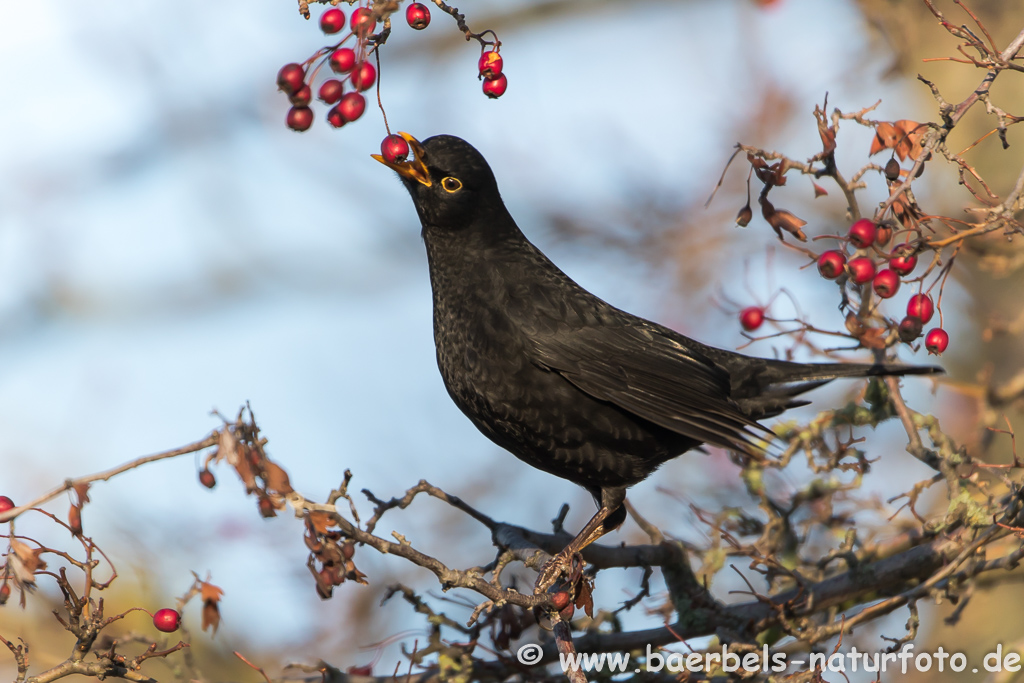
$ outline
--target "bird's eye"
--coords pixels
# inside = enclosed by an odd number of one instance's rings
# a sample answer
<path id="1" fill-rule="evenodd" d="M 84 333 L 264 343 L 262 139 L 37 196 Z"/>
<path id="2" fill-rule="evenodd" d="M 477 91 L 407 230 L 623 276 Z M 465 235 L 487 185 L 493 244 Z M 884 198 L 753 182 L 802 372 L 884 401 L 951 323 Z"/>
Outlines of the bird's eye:
<path id="1" fill-rule="evenodd" d="M 444 178 L 441 182 L 443 189 L 452 194 L 462 188 L 462 183 L 456 178 L 450 176 Z"/>

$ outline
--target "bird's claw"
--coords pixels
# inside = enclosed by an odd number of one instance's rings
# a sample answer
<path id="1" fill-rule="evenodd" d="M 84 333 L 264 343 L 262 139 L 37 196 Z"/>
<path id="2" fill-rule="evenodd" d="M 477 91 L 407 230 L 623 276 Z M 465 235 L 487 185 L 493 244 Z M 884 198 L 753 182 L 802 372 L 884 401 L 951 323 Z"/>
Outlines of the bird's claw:
<path id="1" fill-rule="evenodd" d="M 570 552 L 566 549 L 556 555 L 541 567 L 539 575 L 534 588 L 534 594 L 543 594 L 564 575 L 569 579 L 568 583 L 573 586 L 578 578 L 574 575 L 582 572 L 583 562 L 582 555 L 578 552 Z"/>

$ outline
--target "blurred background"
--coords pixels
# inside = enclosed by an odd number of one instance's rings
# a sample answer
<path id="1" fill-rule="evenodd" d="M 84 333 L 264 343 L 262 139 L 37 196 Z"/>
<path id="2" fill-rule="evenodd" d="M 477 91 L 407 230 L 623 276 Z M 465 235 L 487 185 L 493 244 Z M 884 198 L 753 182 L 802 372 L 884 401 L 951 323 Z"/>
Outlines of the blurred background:
<path id="1" fill-rule="evenodd" d="M 64 481 L 199 439 L 247 402 L 297 491 L 322 500 L 351 468 L 354 487 L 390 499 L 423 478 L 499 519 L 546 531 L 563 501 L 572 505 L 566 527 L 576 529 L 592 515 L 593 503 L 583 490 L 523 465 L 487 441 L 450 403 L 435 367 L 427 267 L 413 206 L 394 174 L 370 159 L 386 132 L 377 107 L 339 131 L 327 126 L 320 106 L 312 129 L 300 135 L 284 127 L 287 100 L 274 83 L 280 65 L 305 59 L 326 42 L 314 20 L 303 21 L 294 2 L 55 3 L 0 4 L 0 328 L 0 492 L 21 503 Z M 955 43 L 918 2 L 778 0 L 632 2 L 480 0 L 463 8 L 473 30 L 495 29 L 501 38 L 509 91 L 496 102 L 483 97 L 475 72 L 479 50 L 438 10 L 428 30 L 413 32 L 399 15 L 381 58 L 381 95 L 393 130 L 461 135 L 488 157 L 508 206 L 528 236 L 583 286 L 615 304 L 711 344 L 734 349 L 746 343 L 736 316 L 740 307 L 774 300 L 768 314 L 785 320 L 800 312 L 820 328 L 843 329 L 836 288 L 779 243 L 757 212 L 748 229 L 733 225 L 745 193 L 746 164 L 737 161 L 709 209 L 702 208 L 738 141 L 806 159 L 821 149 L 811 110 L 825 101 L 850 113 L 882 100 L 872 119 L 936 120 L 935 101 L 914 76 L 922 72 L 958 103 L 981 81 L 976 68 L 921 59 L 954 54 Z M 225 589 L 219 634 L 193 637 L 215 675 L 245 675 L 229 651 L 250 652 L 272 674 L 288 661 L 366 664 L 375 653 L 359 649 L 399 633 L 408 647 L 426 625 L 400 600 L 378 607 L 385 586 L 400 579 L 422 591 L 437 590 L 431 575 L 364 551 L 358 558 L 370 586 L 343 585 L 330 601 L 320 602 L 307 571 L 300 523 L 286 516 L 264 521 L 227 469 L 212 492 L 197 484 L 195 458 L 185 457 L 148 466 L 94 486 L 84 528 L 117 561 L 119 576 L 107 608 L 163 607 L 191 584 L 191 569 Z M 963 253 L 943 296 L 949 383 L 905 382 L 912 407 L 946 417 L 954 437 L 975 445 L 981 433 L 970 383 L 1019 371 L 1020 272 L 994 270 L 984 254 Z M 630 494 L 640 511 L 672 535 L 699 542 L 704 535 L 688 507 L 750 503 L 725 456 L 692 454 L 672 462 Z M 489 534 L 426 498 L 383 522 L 454 567 L 491 560 Z M 22 612 L 13 601 L 0 610 L 0 634 L 34 643 L 34 668 L 66 658 L 71 644 L 42 607 L 57 596 L 45 585 Z M 864 485 L 883 501 L 932 473 L 903 451 L 906 436 L 892 423 L 869 435 L 867 450 L 886 463 Z M 808 221 L 808 234 L 837 234 L 849 225 L 841 192 L 815 200 L 810 181 L 794 175 L 771 199 Z M 959 216 L 971 202 L 952 168 L 933 162 L 914 191 L 930 213 Z M 1009 153 L 992 136 L 971 157 L 997 194 L 1006 194 L 1020 170 L 1022 134 L 1011 128 Z M 964 616 L 983 625 L 955 636 L 958 650 L 985 652 L 1009 637 L 984 623 L 1012 588 L 978 598 Z M 971 3 L 1002 47 L 1024 26 L 1024 7 L 993 0 Z M 847 178 L 866 163 L 871 131 L 846 122 L 839 130 L 837 160 Z M 598 601 L 610 606 L 636 592 L 639 573 L 599 583 Z M 860 388 L 847 385 L 818 391 L 801 418 L 848 400 Z M 941 608 L 923 607 L 922 646 L 946 642 Z M 872 649 L 902 632 L 905 612 L 861 632 Z M 39 515 L 18 519 L 18 532 L 68 546 Z M 956 133 L 960 150 L 993 127 L 979 110 Z M 992 90 L 1001 107 L 1020 114 L 1023 97 L 1008 77 Z M 868 173 L 863 211 L 886 197 L 884 181 Z M 745 351 L 766 356 L 785 353 L 786 339 L 758 342 Z M 627 627 L 654 626 L 661 620 L 637 609 L 625 617 Z M 401 653 L 391 645 L 376 672 L 389 674 Z M 744 584 L 732 575 L 715 586 L 721 598 Z M 644 539 L 630 523 L 612 542 Z M 1019 633 L 1021 618 L 1000 614 L 1001 627 Z M 903 361 L 926 362 L 923 351 L 902 349 Z M 799 468 L 774 486 L 799 488 Z M 198 604 L 184 617 L 198 633 Z M 152 631 L 142 616 L 125 628 Z M 900 317 L 903 297 L 886 304 Z M 64 515 L 65 500 L 47 507 Z M 469 610 L 448 606 L 463 621 Z M 0 675 L 11 661 L 0 652 Z"/>

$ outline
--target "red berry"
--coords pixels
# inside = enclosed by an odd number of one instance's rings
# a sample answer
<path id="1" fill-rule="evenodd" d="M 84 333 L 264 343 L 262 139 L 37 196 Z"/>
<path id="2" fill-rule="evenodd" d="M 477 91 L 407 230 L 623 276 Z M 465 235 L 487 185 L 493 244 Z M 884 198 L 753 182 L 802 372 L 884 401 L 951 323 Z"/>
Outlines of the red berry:
<path id="1" fill-rule="evenodd" d="M 341 81 L 334 79 L 329 79 L 320 86 L 318 96 L 320 100 L 327 104 L 332 105 L 337 103 L 341 98 L 343 94 L 343 85 Z"/>
<path id="2" fill-rule="evenodd" d="M 0 606 L 4 605 L 10 597 L 11 591 L 10 587 L 7 581 L 5 579 L 3 583 L 0 587 Z"/>
<path id="3" fill-rule="evenodd" d="M 916 266 L 917 262 L 917 256 L 912 254 L 912 247 L 906 243 L 902 243 L 893 249 L 893 255 L 889 261 L 889 267 L 902 276 L 906 276 L 912 272 Z"/>
<path id="4" fill-rule="evenodd" d="M 2 513 L 12 509 L 16 507 L 12 499 L 6 496 L 0 496 L 0 513 Z"/>
<path id="5" fill-rule="evenodd" d="M 505 75 L 501 75 L 493 80 L 484 80 L 483 85 L 483 92 L 490 98 L 495 99 L 503 95 L 507 88 L 507 80 Z"/>
<path id="6" fill-rule="evenodd" d="M 289 100 L 293 106 L 302 107 L 308 106 L 312 98 L 312 92 L 309 85 L 303 84 L 296 92 L 289 96 Z"/>
<path id="7" fill-rule="evenodd" d="M 840 276 L 843 272 L 846 264 L 846 256 L 841 252 L 837 250 L 830 250 L 821 254 L 817 262 L 817 266 L 820 274 L 826 279 L 833 280 Z"/>
<path id="8" fill-rule="evenodd" d="M 867 219 L 860 219 L 851 226 L 848 235 L 851 242 L 859 248 L 865 248 L 871 246 L 874 242 L 876 238 L 877 230 L 875 223 Z"/>
<path id="9" fill-rule="evenodd" d="M 399 135 L 392 134 L 385 137 L 381 144 L 381 153 L 385 160 L 394 163 L 404 162 L 407 158 L 410 151 L 410 147 L 406 140 Z"/>
<path id="10" fill-rule="evenodd" d="M 370 88 L 374 83 L 376 79 L 376 71 L 373 65 L 368 62 L 363 62 L 352 72 L 351 79 L 352 84 L 358 91 L 364 91 Z"/>
<path id="11" fill-rule="evenodd" d="M 502 58 L 498 52 L 490 51 L 482 54 L 478 62 L 479 74 L 488 80 L 495 80 L 502 74 L 503 62 Z"/>
<path id="12" fill-rule="evenodd" d="M 333 34 L 337 33 L 343 29 L 345 25 L 345 17 L 343 11 L 335 7 L 327 10 L 320 16 L 320 28 L 326 34 Z"/>
<path id="13" fill-rule="evenodd" d="M 286 119 L 287 126 L 293 130 L 300 132 L 308 130 L 312 124 L 313 120 L 313 111 L 308 107 L 302 107 L 293 107 L 289 109 Z"/>
<path id="14" fill-rule="evenodd" d="M 281 90 L 290 95 L 299 90 L 303 85 L 305 74 L 303 67 L 296 63 L 285 64 L 279 71 L 277 78 L 277 84 Z"/>
<path id="15" fill-rule="evenodd" d="M 345 122 L 352 122 L 356 120 L 363 114 L 366 105 L 365 99 L 361 94 L 354 92 L 350 92 L 343 96 L 337 108 Z"/>
<path id="16" fill-rule="evenodd" d="M 878 272 L 873 279 L 873 287 L 875 292 L 882 298 L 891 298 L 898 291 L 900 283 L 900 278 L 895 272 L 888 268 L 885 268 Z"/>
<path id="17" fill-rule="evenodd" d="M 339 104 L 330 109 L 326 117 L 329 124 L 335 128 L 339 128 L 345 125 L 346 121 L 341 111 L 341 105 Z"/>
<path id="18" fill-rule="evenodd" d="M 923 324 L 920 318 L 913 316 L 907 316 L 899 323 L 899 336 L 902 341 L 908 343 L 912 342 L 921 335 L 923 328 Z"/>
<path id="19" fill-rule="evenodd" d="M 361 7 L 352 12 L 350 23 L 350 27 L 353 33 L 360 35 L 372 33 L 375 28 L 376 22 L 371 11 L 367 8 Z"/>
<path id="20" fill-rule="evenodd" d="M 870 281 L 875 277 L 876 269 L 874 262 L 869 258 L 863 257 L 859 257 L 850 260 L 847 265 L 852 280 L 858 284 L 864 284 Z"/>
<path id="21" fill-rule="evenodd" d="M 570 604 L 570 597 L 567 591 L 558 591 L 551 596 L 552 602 L 556 609 L 560 611 L 562 610 Z"/>
<path id="22" fill-rule="evenodd" d="M 764 321 L 764 311 L 761 307 L 751 306 L 742 310 L 740 314 L 740 321 L 743 328 L 748 331 L 753 331 L 760 327 Z"/>
<path id="23" fill-rule="evenodd" d="M 408 6 L 406 12 L 406 18 L 409 25 L 416 30 L 421 30 L 426 28 L 430 22 L 430 11 L 423 3 L 415 2 Z"/>
<path id="24" fill-rule="evenodd" d="M 180 616 L 178 612 L 169 608 L 164 608 L 157 611 L 153 616 L 153 622 L 155 627 L 160 631 L 169 633 L 177 630 L 180 624 Z"/>
<path id="25" fill-rule="evenodd" d="M 199 480 L 202 485 L 210 489 L 214 488 L 216 485 L 216 480 L 214 475 L 209 469 L 202 469 L 199 474 Z"/>
<path id="26" fill-rule="evenodd" d="M 920 318 L 922 323 L 926 323 L 933 317 L 934 309 L 933 302 L 930 296 L 926 294 L 918 294 L 911 297 L 907 306 L 907 312 L 908 316 L 914 316 Z"/>
<path id="27" fill-rule="evenodd" d="M 330 65 L 333 71 L 337 73 L 347 73 L 352 70 L 356 63 L 356 53 L 350 48 L 340 48 L 332 53 L 329 59 Z"/>
<path id="28" fill-rule="evenodd" d="M 925 341 L 925 345 L 930 354 L 938 355 L 945 351 L 948 345 L 949 339 L 948 334 L 941 328 L 934 328 L 927 333 Z"/>

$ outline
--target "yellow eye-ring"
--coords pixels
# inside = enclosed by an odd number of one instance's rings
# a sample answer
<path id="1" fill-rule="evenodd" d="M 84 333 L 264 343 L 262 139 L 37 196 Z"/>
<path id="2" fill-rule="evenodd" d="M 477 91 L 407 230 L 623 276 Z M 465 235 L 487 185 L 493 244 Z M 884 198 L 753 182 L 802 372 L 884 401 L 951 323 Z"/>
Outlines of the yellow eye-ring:
<path id="1" fill-rule="evenodd" d="M 450 176 L 444 178 L 441 183 L 444 190 L 452 194 L 462 188 L 462 183 L 456 178 Z"/>

